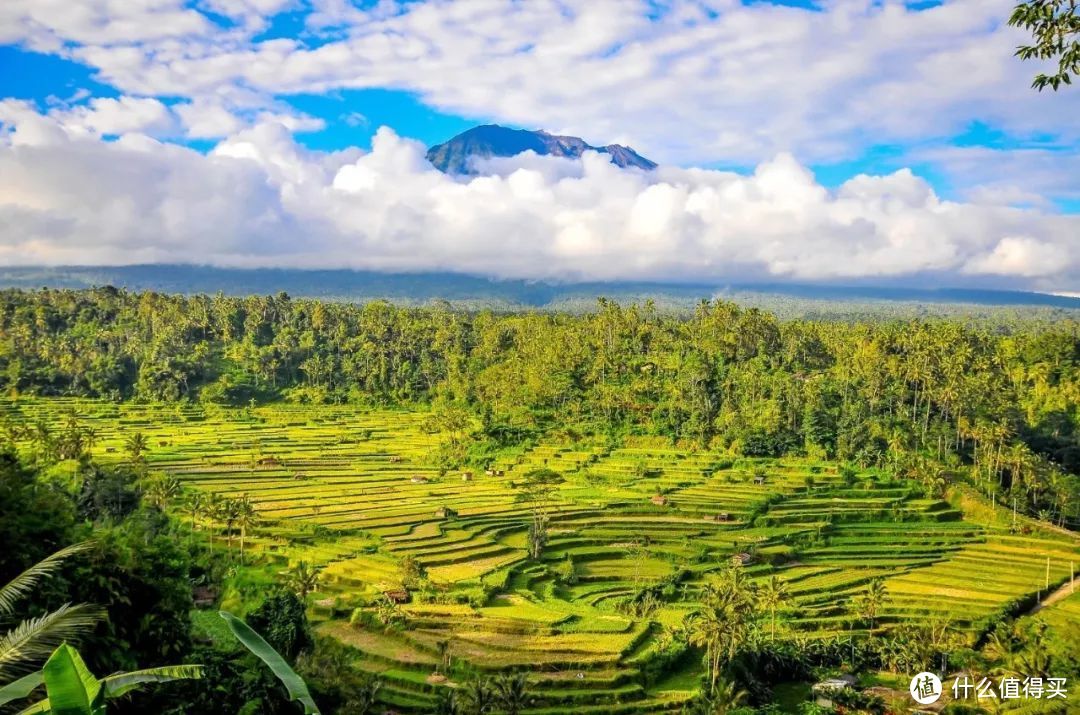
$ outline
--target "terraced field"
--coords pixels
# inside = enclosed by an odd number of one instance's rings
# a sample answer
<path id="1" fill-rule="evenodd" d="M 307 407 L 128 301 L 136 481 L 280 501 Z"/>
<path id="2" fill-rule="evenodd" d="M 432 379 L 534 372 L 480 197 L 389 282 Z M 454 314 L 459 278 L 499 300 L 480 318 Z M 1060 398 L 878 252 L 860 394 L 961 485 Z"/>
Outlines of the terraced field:
<path id="1" fill-rule="evenodd" d="M 739 460 L 721 453 L 688 451 L 642 437 L 614 446 L 603 441 L 545 442 L 511 451 L 484 468 L 438 473 L 427 457 L 445 437 L 425 432 L 422 412 L 291 406 L 208 412 L 200 408 L 54 400 L 6 403 L 2 411 L 11 421 L 60 427 L 70 409 L 95 430 L 94 456 L 121 461 L 125 437 L 140 431 L 148 437 L 150 469 L 175 475 L 190 488 L 252 499 L 262 520 L 248 548 L 279 569 L 301 560 L 321 568 L 321 586 L 313 597 L 320 630 L 355 648 L 357 668 L 382 675 L 384 701 L 404 711 L 429 712 L 438 690 L 472 673 L 528 669 L 534 698 L 530 713 L 672 713 L 694 694 L 698 663 L 690 657 L 658 681 L 646 675 L 662 653 L 666 630 L 692 611 L 700 590 L 737 557 L 755 581 L 778 575 L 792 595 L 780 617 L 782 637 L 820 638 L 866 632 L 855 602 L 873 579 L 883 579 L 888 593 L 877 624 L 945 618 L 974 637 L 994 614 L 1020 608 L 1064 582 L 1080 558 L 1080 545 L 1067 535 L 1034 529 L 1018 534 L 967 519 L 949 504 L 863 474 L 845 484 L 834 465 L 805 462 Z M 528 506 L 514 499 L 524 474 L 539 468 L 554 469 L 565 478 L 550 504 L 550 537 L 540 561 L 527 559 Z M 398 607 L 407 626 L 389 630 L 365 625 L 387 592 L 401 589 L 406 556 L 426 570 L 428 582 Z M 664 586 L 660 606 L 642 616 L 625 609 L 625 600 L 649 586 Z M 1075 618 L 1073 597 L 1045 609 L 1044 618 Z M 444 657 L 450 661 L 449 680 L 430 677 Z"/>

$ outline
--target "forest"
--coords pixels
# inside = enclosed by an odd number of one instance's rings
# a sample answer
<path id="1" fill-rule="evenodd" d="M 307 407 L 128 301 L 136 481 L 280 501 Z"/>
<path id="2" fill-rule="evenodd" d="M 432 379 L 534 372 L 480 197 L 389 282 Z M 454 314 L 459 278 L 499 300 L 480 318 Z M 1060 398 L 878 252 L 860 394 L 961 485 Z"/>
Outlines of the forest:
<path id="1" fill-rule="evenodd" d="M 773 713 L 890 712 L 896 683 L 920 670 L 1078 677 L 1075 582 L 1080 515 L 1080 324 L 1067 318 L 785 319 L 727 301 L 703 301 L 690 316 L 603 300 L 587 313 L 462 311 L 443 305 L 348 304 L 274 296 L 181 296 L 102 288 L 0 292 L 1 584 L 74 544 L 39 575 L 40 585 L 0 599 L 3 612 L 29 622 L 80 606 L 69 637 L 91 674 L 166 668 L 137 693 L 100 685 L 109 712 L 313 712 L 236 632 L 232 621 L 206 609 L 235 612 L 265 640 L 322 712 L 518 713 L 609 712 Z M 7 666 L 0 644 L 0 689 L 61 651 L 41 648 Z M 823 699 L 798 689 L 843 672 L 860 676 L 860 687 Z M 1048 699 L 1040 712 L 1069 712 Z"/>

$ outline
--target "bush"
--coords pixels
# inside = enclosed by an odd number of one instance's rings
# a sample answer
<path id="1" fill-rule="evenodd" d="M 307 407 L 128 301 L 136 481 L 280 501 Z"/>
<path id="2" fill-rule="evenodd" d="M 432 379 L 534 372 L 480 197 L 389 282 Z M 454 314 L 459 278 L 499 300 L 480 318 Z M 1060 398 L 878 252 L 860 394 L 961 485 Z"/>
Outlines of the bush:
<path id="1" fill-rule="evenodd" d="M 262 636 L 265 640 L 288 660 L 292 661 L 304 650 L 310 648 L 313 642 L 303 602 L 290 590 L 280 590 L 263 601 L 246 619 L 247 623 Z"/>

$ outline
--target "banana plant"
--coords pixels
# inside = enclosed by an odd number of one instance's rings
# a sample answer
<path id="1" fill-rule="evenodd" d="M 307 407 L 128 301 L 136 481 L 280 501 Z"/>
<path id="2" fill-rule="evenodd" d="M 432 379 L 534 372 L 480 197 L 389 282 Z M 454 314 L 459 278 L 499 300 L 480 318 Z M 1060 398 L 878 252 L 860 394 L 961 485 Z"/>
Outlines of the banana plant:
<path id="1" fill-rule="evenodd" d="M 30 715 L 36 713 L 48 713 L 52 715 L 105 715 L 107 701 L 124 695 L 143 685 L 185 679 L 201 678 L 202 667 L 192 665 L 170 666 L 115 674 L 99 679 L 92 674 L 76 650 L 65 643 L 54 651 L 41 670 L 21 678 L 0 688 L 0 706 L 30 696 L 38 686 L 44 685 L 47 697 L 20 711 L 18 715 Z"/>
<path id="2" fill-rule="evenodd" d="M 266 664 L 283 684 L 288 692 L 290 700 L 298 702 L 304 707 L 305 715 L 321 715 L 303 679 L 292 669 L 281 655 L 254 630 L 242 620 L 225 611 L 218 612 L 226 622 L 230 630 L 242 645 Z"/>

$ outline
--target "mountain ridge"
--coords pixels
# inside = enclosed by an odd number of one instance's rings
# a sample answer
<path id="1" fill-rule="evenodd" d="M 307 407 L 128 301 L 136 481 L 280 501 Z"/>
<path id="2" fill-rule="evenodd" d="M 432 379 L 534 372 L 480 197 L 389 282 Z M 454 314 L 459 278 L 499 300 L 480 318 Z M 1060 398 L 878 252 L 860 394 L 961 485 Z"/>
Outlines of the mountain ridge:
<path id="1" fill-rule="evenodd" d="M 497 279 L 457 272 L 383 272 L 347 269 L 225 268 L 188 264 L 138 264 L 126 266 L 44 266 L 0 267 L 0 289 L 83 289 L 102 286 L 185 294 L 267 295 L 283 291 L 295 296 L 363 302 L 382 299 L 414 305 L 433 300 L 470 301 L 480 306 L 556 309 L 573 301 L 593 306 L 598 295 L 627 302 L 654 299 L 692 311 L 700 300 L 715 297 L 744 300 L 774 297 L 784 301 L 805 302 L 807 312 L 822 302 L 923 305 L 974 305 L 992 307 L 1039 307 L 1080 312 L 1080 299 L 1022 290 L 982 288 L 927 288 L 896 286 L 868 286 L 719 280 L 686 282 L 633 280 L 564 282 L 516 279 Z"/>
<path id="2" fill-rule="evenodd" d="M 610 156 L 612 163 L 622 168 L 653 169 L 658 166 L 629 147 L 617 144 L 598 146 L 590 145 L 581 138 L 567 135 L 555 135 L 542 130 L 513 129 L 495 124 L 488 124 L 471 128 L 440 144 L 432 146 L 427 153 L 428 160 L 443 173 L 467 175 L 476 173 L 473 162 L 476 158 L 511 157 L 527 151 L 532 151 L 539 155 L 580 158 L 585 151 L 594 151 Z"/>

